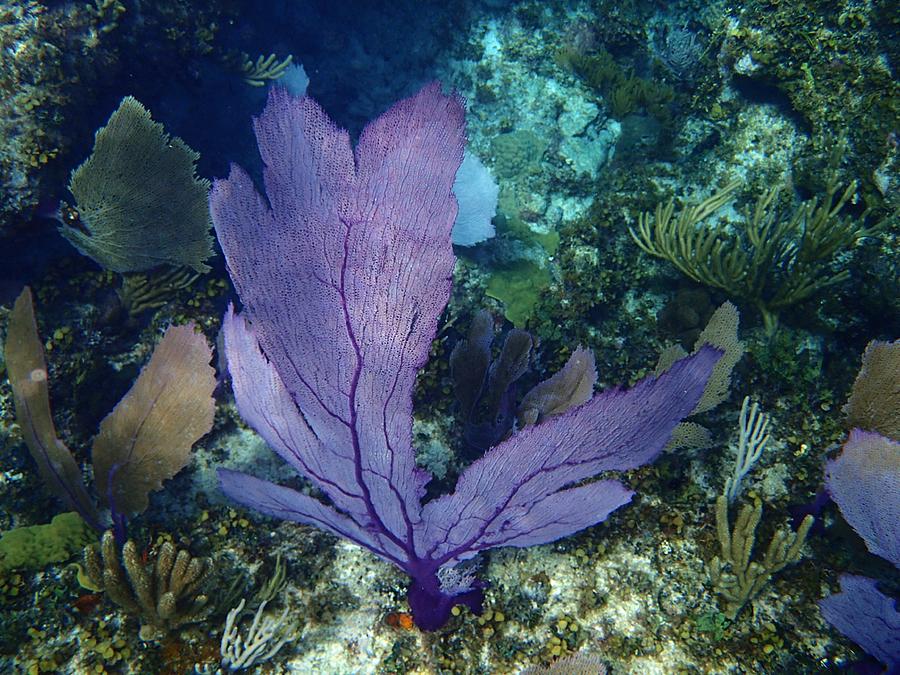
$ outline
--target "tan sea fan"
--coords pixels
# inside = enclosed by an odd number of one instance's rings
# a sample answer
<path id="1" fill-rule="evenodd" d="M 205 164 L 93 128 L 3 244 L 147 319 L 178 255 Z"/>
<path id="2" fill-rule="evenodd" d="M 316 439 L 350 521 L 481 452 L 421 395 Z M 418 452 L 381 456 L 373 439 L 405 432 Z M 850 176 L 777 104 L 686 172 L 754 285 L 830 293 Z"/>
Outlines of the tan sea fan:
<path id="1" fill-rule="evenodd" d="M 147 270 L 164 265 L 185 266 L 205 274 L 210 269 L 205 261 L 213 255 L 210 218 L 207 200 L 210 182 L 195 175 L 195 165 L 199 155 L 178 138 L 169 136 L 162 125 L 153 121 L 149 111 L 131 96 L 125 97 L 106 125 L 96 132 L 94 150 L 90 157 L 72 172 L 68 188 L 75 198 L 80 218 L 80 227 L 62 224 L 59 231 L 80 251 L 105 268 L 120 273 Z"/>
<path id="2" fill-rule="evenodd" d="M 131 389 L 101 423 L 92 451 L 96 485 L 99 496 L 118 512 L 142 512 L 147 506 L 149 492 L 160 488 L 163 480 L 173 476 L 185 466 L 194 443 L 211 430 L 214 412 L 215 371 L 209 364 L 211 357 L 209 347 L 203 335 L 196 332 L 193 324 L 169 328 Z"/>

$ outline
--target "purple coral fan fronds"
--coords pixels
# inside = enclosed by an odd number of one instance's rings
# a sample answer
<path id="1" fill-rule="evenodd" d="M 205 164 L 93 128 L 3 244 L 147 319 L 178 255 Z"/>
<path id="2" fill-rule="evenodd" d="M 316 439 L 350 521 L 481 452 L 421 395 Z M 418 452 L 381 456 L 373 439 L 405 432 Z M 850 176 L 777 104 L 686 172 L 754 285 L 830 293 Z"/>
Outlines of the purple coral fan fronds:
<path id="1" fill-rule="evenodd" d="M 876 581 L 867 577 L 845 574 L 840 577 L 841 591 L 818 602 L 825 619 L 847 637 L 861 646 L 866 652 L 886 665 L 889 673 L 900 673 L 900 613 L 897 609 L 895 600 L 878 591 Z"/>
<path id="2" fill-rule="evenodd" d="M 900 443 L 876 433 L 853 428 L 838 458 L 827 463 L 825 484 L 829 495 L 837 504 L 844 518 L 863 539 L 871 552 L 888 560 L 900 568 Z"/>
<path id="3" fill-rule="evenodd" d="M 451 191 L 464 144 L 464 107 L 458 95 L 444 96 L 436 82 L 397 104 L 365 128 L 354 153 L 346 132 L 338 129 L 313 100 L 274 90 L 254 127 L 264 164 L 265 198 L 257 193 L 247 173 L 235 166 L 227 179 L 216 181 L 210 196 L 212 215 L 230 272 L 245 309 L 239 317 L 229 308 L 223 327 L 225 349 L 239 413 L 283 458 L 324 493 L 330 504 L 242 473 L 220 470 L 220 484 L 229 498 L 270 515 L 316 526 L 355 542 L 404 570 L 412 578 L 408 597 L 417 625 L 431 631 L 444 625 L 454 603 L 480 609 L 481 584 L 441 584 L 447 570 L 491 547 L 545 544 L 594 524 L 631 499 L 632 492 L 613 479 L 573 486 L 607 470 L 625 470 L 654 460 L 677 423 L 696 406 L 719 352 L 708 347 L 674 365 L 664 376 L 642 380 L 633 389 L 607 391 L 575 410 L 524 430 L 488 452 L 461 474 L 455 493 L 421 504 L 429 474 L 416 466 L 412 444 L 412 395 L 416 373 L 424 363 L 448 298 L 454 260 L 450 236 L 457 209 Z"/>

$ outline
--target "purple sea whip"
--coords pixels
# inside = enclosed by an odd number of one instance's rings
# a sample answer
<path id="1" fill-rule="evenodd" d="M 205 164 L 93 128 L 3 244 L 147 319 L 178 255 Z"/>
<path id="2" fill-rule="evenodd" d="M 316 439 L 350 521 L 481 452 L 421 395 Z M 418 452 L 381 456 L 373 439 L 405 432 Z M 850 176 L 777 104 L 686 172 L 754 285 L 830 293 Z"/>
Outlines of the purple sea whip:
<path id="1" fill-rule="evenodd" d="M 359 544 L 405 571 L 412 578 L 407 598 L 418 626 L 429 631 L 442 627 L 455 603 L 480 610 L 481 585 L 455 566 L 481 551 L 500 546 L 524 547 L 550 542 L 604 520 L 610 512 L 629 501 L 633 493 L 614 479 L 579 484 L 605 470 L 626 470 L 650 462 L 658 455 L 676 424 L 694 409 L 719 354 L 709 347 L 679 362 L 659 378 L 647 378 L 628 391 L 611 389 L 574 410 L 523 430 L 492 449 L 462 473 L 454 492 L 421 504 L 430 475 L 415 464 L 412 442 L 412 394 L 417 371 L 426 361 L 440 315 L 449 298 L 454 260 L 450 233 L 458 209 L 451 191 L 465 142 L 463 101 L 433 83 L 398 103 L 364 129 L 354 153 L 348 134 L 334 125 L 314 100 L 275 89 L 254 127 L 264 166 L 265 198 L 258 193 L 247 173 L 234 165 L 227 179 L 215 181 L 210 197 L 213 221 L 244 311 L 239 316 L 230 308 L 224 320 L 225 350 L 239 412 L 280 456 L 324 493 L 330 503 L 234 470 L 219 470 L 221 487 L 231 499 L 269 515 L 315 526 Z"/>

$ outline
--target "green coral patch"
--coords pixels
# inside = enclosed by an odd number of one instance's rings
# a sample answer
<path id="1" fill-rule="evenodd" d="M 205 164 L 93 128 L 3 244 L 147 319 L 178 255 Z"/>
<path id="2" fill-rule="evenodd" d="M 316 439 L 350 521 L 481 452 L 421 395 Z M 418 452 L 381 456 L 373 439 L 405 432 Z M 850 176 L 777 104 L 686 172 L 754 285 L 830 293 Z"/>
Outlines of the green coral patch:
<path id="1" fill-rule="evenodd" d="M 500 212 L 497 221 L 498 232 L 507 234 L 512 237 L 527 244 L 537 244 L 550 256 L 554 255 L 558 247 L 560 239 L 559 233 L 554 229 L 544 233 L 533 230 L 528 225 L 518 214 L 517 208 L 511 203 L 504 204 L 501 195 Z M 503 210 L 505 206 L 510 210 Z"/>
<path id="2" fill-rule="evenodd" d="M 497 176 L 507 179 L 514 179 L 518 177 L 538 172 L 540 160 L 548 146 L 547 141 L 530 130 L 519 130 L 498 135 L 491 140 L 491 149 L 494 160 L 494 171 Z"/>
<path id="3" fill-rule="evenodd" d="M 522 260 L 493 273 L 488 283 L 486 292 L 488 296 L 496 299 L 504 303 L 504 316 L 518 328 L 523 328 L 531 315 L 543 289 L 547 287 L 550 279 L 548 270 L 530 261 Z"/>
<path id="4" fill-rule="evenodd" d="M 0 571 L 5 571 L 22 568 L 29 569 L 40 569 L 52 563 L 63 562 L 82 550 L 84 546 L 96 540 L 93 532 L 77 513 L 69 512 L 55 516 L 49 524 L 21 527 L 5 532 L 0 539 Z"/>

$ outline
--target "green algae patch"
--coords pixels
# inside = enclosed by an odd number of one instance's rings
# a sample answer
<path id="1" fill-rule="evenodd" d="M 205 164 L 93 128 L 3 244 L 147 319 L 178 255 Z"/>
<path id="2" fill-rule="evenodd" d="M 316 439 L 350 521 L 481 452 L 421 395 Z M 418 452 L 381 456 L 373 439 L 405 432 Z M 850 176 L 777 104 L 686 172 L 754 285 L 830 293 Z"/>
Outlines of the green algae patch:
<path id="1" fill-rule="evenodd" d="M 545 233 L 534 230 L 520 217 L 516 211 L 501 211 L 501 218 L 498 223 L 498 231 L 507 234 L 511 237 L 528 245 L 540 246 L 548 257 L 554 255 L 559 246 L 560 236 L 556 230 L 550 230 Z"/>
<path id="2" fill-rule="evenodd" d="M 532 314 L 542 292 L 549 284 L 550 278 L 548 270 L 530 261 L 522 260 L 493 273 L 489 279 L 486 291 L 487 295 L 504 303 L 504 316 L 518 328 L 523 328 Z"/>
<path id="3" fill-rule="evenodd" d="M 521 209 L 515 191 L 501 188 L 498 203 L 498 212 L 496 220 L 498 234 L 505 234 L 528 245 L 538 245 L 550 256 L 554 255 L 558 247 L 560 239 L 559 233 L 552 229 L 546 232 L 541 232 L 531 228 L 523 218 Z"/>
<path id="4" fill-rule="evenodd" d="M 76 512 L 67 512 L 54 517 L 50 523 L 16 528 L 5 533 L 0 538 L 0 571 L 8 571 L 14 569 L 40 569 L 52 563 L 63 562 L 82 550 L 86 545 L 96 540 L 94 533 Z"/>

